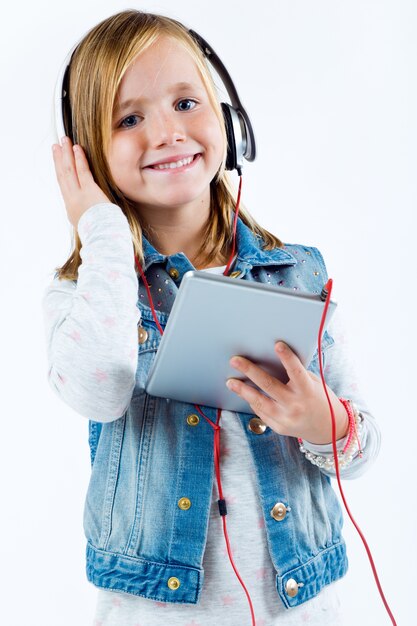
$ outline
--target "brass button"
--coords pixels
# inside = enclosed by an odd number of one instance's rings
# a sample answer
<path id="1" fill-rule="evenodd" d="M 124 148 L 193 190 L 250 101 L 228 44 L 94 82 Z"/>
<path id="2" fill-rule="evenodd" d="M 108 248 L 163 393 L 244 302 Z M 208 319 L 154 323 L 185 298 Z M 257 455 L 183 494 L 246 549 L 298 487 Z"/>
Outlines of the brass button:
<path id="1" fill-rule="evenodd" d="M 277 521 L 282 521 L 285 517 L 287 513 L 287 509 L 284 503 L 279 502 L 274 505 L 274 506 L 271 511 L 271 516 Z"/>
<path id="2" fill-rule="evenodd" d="M 299 585 L 298 584 L 295 580 L 291 578 L 290 580 L 289 578 L 285 585 L 285 590 L 288 596 L 291 597 L 295 597 L 298 593 L 299 589 Z"/>
<path id="3" fill-rule="evenodd" d="M 178 501 L 178 505 L 180 509 L 184 510 L 188 510 L 191 506 L 191 501 L 187 498 L 183 497 Z"/>
<path id="4" fill-rule="evenodd" d="M 264 433 L 267 427 L 265 423 L 259 418 L 257 417 L 253 417 L 249 422 L 248 426 L 251 431 L 255 434 L 259 435 Z"/>
<path id="5" fill-rule="evenodd" d="M 230 279 L 231 278 L 236 278 L 240 276 L 241 275 L 241 271 L 235 271 L 229 274 Z"/>
<path id="6" fill-rule="evenodd" d="M 174 267 L 170 269 L 169 270 L 168 272 L 172 279 L 177 280 L 179 276 L 179 271 L 175 268 Z"/>
<path id="7" fill-rule="evenodd" d="M 138 341 L 141 345 L 147 341 L 148 337 L 148 333 L 143 327 L 139 326 L 138 329 Z"/>
<path id="8" fill-rule="evenodd" d="M 187 423 L 191 426 L 195 426 L 199 423 L 199 419 L 198 415 L 194 414 L 190 414 L 187 418 Z"/>
<path id="9" fill-rule="evenodd" d="M 174 577 L 170 577 L 167 583 L 167 584 L 170 589 L 175 590 L 179 588 L 180 584 L 180 582 L 178 578 Z"/>

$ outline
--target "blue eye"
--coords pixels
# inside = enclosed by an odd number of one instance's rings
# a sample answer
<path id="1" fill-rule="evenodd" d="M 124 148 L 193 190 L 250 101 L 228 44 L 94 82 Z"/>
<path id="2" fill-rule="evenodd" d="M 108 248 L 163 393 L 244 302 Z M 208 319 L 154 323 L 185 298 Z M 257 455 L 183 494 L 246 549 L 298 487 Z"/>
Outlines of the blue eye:
<path id="1" fill-rule="evenodd" d="M 196 105 L 196 101 L 193 100 L 188 98 L 186 98 L 181 100 L 180 100 L 177 105 L 178 106 L 180 111 L 188 111 L 192 109 Z M 186 106 L 188 104 L 186 103 L 194 105 L 188 108 L 185 108 L 182 106 L 185 102 Z"/>
<path id="2" fill-rule="evenodd" d="M 135 124 L 130 124 L 128 123 L 126 124 L 128 121 L 138 117 L 137 115 L 130 115 L 124 119 L 119 125 L 125 128 L 132 128 L 137 125 Z"/>

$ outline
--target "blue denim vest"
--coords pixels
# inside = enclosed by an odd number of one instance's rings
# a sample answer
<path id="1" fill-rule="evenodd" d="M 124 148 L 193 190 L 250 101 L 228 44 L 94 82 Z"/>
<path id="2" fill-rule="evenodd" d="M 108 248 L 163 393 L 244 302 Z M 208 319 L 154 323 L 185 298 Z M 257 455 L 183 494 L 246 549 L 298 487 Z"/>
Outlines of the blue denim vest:
<path id="1" fill-rule="evenodd" d="M 128 410 L 121 418 L 109 423 L 90 420 L 89 430 L 92 470 L 84 511 L 84 528 L 87 540 L 87 578 L 96 586 L 164 602 L 196 604 L 199 600 L 204 576 L 202 564 L 208 526 L 214 476 L 213 429 L 203 418 L 196 425 L 186 417 L 196 412 L 193 405 L 150 396 L 144 391 L 147 376 L 161 338 L 140 285 L 137 305 L 141 311 L 143 328 L 148 332 L 148 340 L 138 346 L 138 363 L 134 390 Z M 343 576 L 347 569 L 345 542 L 341 535 L 343 520 L 341 508 L 328 478 L 300 452 L 296 438 L 279 435 L 269 428 L 257 435 L 248 426 L 254 415 L 239 413 L 256 470 L 271 560 L 275 568 L 277 593 L 287 609 L 302 603 L 317 595 L 323 586 Z M 270 251 L 262 250 L 262 240 L 239 220 L 237 234 L 238 255 L 232 273 L 235 279 L 275 284 L 297 290 L 319 293 L 327 280 L 326 270 L 321 254 L 316 248 L 290 244 Z M 173 287 L 169 290 L 174 299 L 184 272 L 194 268 L 184 254 L 161 255 L 145 239 L 144 244 L 146 275 L 154 280 L 156 268 L 159 279 Z M 288 507 L 287 515 L 273 517 L 270 512 L 278 502 Z M 326 350 L 334 341 L 326 331 L 322 342 L 323 360 Z M 307 369 L 319 375 L 317 351 Z M 203 406 L 204 413 L 215 423 L 217 410 Z M 157 312 L 160 325 L 165 326 L 169 312 Z M 186 496 L 193 505 L 185 511 L 178 502 Z"/>

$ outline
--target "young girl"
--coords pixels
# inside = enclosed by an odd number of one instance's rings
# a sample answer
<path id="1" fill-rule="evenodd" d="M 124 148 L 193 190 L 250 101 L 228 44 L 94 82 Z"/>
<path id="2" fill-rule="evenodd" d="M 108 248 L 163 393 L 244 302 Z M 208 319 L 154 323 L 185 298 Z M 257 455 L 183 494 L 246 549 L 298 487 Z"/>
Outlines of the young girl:
<path id="1" fill-rule="evenodd" d="M 95 626 L 194 626 L 252 624 L 263 626 L 283 624 L 342 624 L 342 618 L 335 586 L 348 569 L 345 545 L 341 532 L 342 513 L 329 479 L 335 474 L 329 408 L 319 375 L 318 352 L 306 369 L 287 345 L 277 342 L 276 349 L 290 379 L 285 385 L 245 358 L 231 359 L 237 377 L 243 373 L 270 397 L 237 379 L 227 381 L 229 388 L 250 403 L 253 414 L 233 413 L 150 396 L 144 391 L 148 373 L 160 340 L 158 325 L 164 327 L 184 273 L 191 268 L 223 274 L 227 265 L 234 279 L 262 282 L 319 293 L 327 279 L 323 258 L 315 247 L 285 244 L 258 225 L 243 208 L 236 224 L 236 254 L 232 255 L 235 193 L 225 169 L 228 148 L 223 114 L 204 54 L 186 28 L 170 18 L 128 10 L 104 20 L 84 37 L 72 56 L 63 107 L 67 137 L 53 147 L 54 164 L 67 212 L 75 233 L 74 251 L 46 290 L 43 302 L 49 362 L 48 380 L 60 399 L 89 420 L 92 473 L 85 504 L 84 527 L 87 540 L 87 579 L 99 588 Z M 328 391 L 333 406 L 342 478 L 353 478 L 361 475 L 378 455 L 380 431 L 362 399 L 348 361 L 336 314 L 322 340 Z M 214 439 L 220 425 L 222 495 L 216 481 Z M 225 516 L 219 514 L 218 499 L 226 501 L 230 550 L 222 533 Z M 353 424 L 359 437 L 351 438 Z"/>

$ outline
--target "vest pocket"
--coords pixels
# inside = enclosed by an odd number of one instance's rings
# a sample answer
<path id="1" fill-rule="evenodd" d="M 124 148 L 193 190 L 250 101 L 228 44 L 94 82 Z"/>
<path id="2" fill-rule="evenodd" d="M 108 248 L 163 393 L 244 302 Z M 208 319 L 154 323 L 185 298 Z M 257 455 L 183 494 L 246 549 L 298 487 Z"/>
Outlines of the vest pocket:
<path id="1" fill-rule="evenodd" d="M 120 459 L 125 429 L 126 415 L 112 422 L 101 424 L 98 446 L 98 440 L 93 442 L 93 465 L 84 508 L 84 531 L 87 539 L 96 547 L 105 548 L 111 531 L 112 513 L 115 492 L 119 474 Z M 92 432 L 97 433 L 94 425 Z M 97 443 L 95 449 L 94 443 Z"/>
<path id="2" fill-rule="evenodd" d="M 100 539 L 100 547 L 119 553 L 127 554 L 131 544 L 136 542 L 139 534 L 142 521 L 143 492 L 149 470 L 149 464 L 153 449 L 155 424 L 156 398 L 145 393 L 134 397 L 120 427 L 113 432 L 111 439 L 111 450 L 109 455 L 107 477 L 104 472 L 102 479 L 106 484 L 104 492 L 103 517 Z"/>

